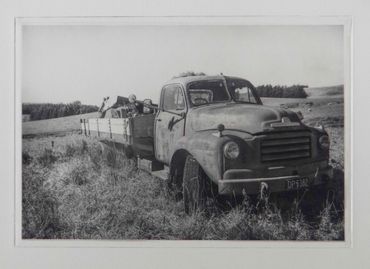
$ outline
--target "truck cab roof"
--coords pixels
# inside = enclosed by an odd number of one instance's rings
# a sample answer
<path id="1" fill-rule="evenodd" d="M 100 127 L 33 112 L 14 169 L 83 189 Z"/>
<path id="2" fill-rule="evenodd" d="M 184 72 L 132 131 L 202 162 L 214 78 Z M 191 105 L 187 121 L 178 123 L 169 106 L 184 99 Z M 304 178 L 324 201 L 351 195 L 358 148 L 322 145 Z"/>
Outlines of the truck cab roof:
<path id="1" fill-rule="evenodd" d="M 227 78 L 232 79 L 236 79 L 245 80 L 245 79 L 237 77 L 235 77 L 220 75 L 209 76 L 205 75 L 201 75 L 199 76 L 192 76 L 180 77 L 174 78 L 166 82 L 164 85 L 175 84 L 179 84 L 186 85 L 190 83 L 195 81 L 208 80 L 223 79 Z"/>

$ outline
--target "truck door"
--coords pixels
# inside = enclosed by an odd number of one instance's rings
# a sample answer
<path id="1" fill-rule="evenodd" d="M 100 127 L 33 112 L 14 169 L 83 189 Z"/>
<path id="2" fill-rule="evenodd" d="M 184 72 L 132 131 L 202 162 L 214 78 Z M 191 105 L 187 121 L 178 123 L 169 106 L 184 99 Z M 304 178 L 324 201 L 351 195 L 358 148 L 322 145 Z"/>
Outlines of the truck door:
<path id="1" fill-rule="evenodd" d="M 183 93 L 181 85 L 176 84 L 172 84 L 164 87 L 161 94 L 160 107 L 155 120 L 155 153 L 156 159 L 168 164 L 170 162 L 170 158 L 172 154 L 174 144 L 178 139 L 184 135 L 185 119 L 181 114 L 185 115 L 186 110 L 184 93 Z"/>

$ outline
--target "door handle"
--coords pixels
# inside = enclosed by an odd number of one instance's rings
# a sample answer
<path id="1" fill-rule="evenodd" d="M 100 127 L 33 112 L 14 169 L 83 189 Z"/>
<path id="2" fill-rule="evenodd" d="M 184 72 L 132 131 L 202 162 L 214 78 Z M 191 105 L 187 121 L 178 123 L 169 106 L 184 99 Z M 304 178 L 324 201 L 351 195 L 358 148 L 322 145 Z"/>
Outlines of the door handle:
<path id="1" fill-rule="evenodd" d="M 160 121 L 159 122 L 163 120 L 159 119 L 156 119 L 156 121 Z"/>

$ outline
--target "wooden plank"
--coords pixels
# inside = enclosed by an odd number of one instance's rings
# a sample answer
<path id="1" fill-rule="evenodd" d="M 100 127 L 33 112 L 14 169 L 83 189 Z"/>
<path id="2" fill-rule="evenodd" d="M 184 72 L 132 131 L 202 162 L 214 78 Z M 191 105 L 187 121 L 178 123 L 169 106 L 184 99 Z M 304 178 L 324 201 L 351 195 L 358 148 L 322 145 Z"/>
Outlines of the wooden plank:
<path id="1" fill-rule="evenodd" d="M 111 120 L 111 129 L 112 133 L 121 134 L 122 136 L 125 130 L 124 129 L 124 124 L 122 120 L 120 121 L 118 121 L 114 120 L 116 121 Z"/>
<path id="2" fill-rule="evenodd" d="M 109 126 L 109 119 L 100 119 L 96 120 L 98 121 L 98 126 L 99 132 L 104 133 L 110 133 Z"/>
<path id="3" fill-rule="evenodd" d="M 169 177 L 169 173 L 167 169 L 162 169 L 164 170 L 155 171 L 151 172 L 151 176 L 152 175 L 158 178 L 159 179 L 166 181 L 168 181 Z"/>
<path id="4" fill-rule="evenodd" d="M 119 143 L 127 145 L 133 145 L 137 149 L 141 151 L 149 152 L 153 152 L 153 141 L 154 115 L 146 115 L 140 116 L 133 118 L 103 118 L 91 119 L 87 121 L 88 130 L 85 131 L 88 132 L 93 136 L 110 140 Z M 86 125 L 84 128 L 87 129 Z"/>
<path id="5" fill-rule="evenodd" d="M 97 120 L 98 119 L 90 119 L 88 120 L 90 128 L 90 132 L 92 131 L 96 132 L 98 131 Z"/>
<path id="6" fill-rule="evenodd" d="M 163 171 L 168 174 L 168 169 L 165 169 L 165 168 L 164 164 L 159 162 L 155 160 L 150 160 L 143 158 L 138 158 L 137 161 L 137 167 L 142 170 L 144 170 L 150 173 L 157 171 Z"/>
<path id="7" fill-rule="evenodd" d="M 111 118 L 113 119 L 110 119 L 112 133 L 115 133 L 124 135 L 124 134 L 128 135 L 132 135 L 129 126 L 129 120 L 131 119 Z"/>

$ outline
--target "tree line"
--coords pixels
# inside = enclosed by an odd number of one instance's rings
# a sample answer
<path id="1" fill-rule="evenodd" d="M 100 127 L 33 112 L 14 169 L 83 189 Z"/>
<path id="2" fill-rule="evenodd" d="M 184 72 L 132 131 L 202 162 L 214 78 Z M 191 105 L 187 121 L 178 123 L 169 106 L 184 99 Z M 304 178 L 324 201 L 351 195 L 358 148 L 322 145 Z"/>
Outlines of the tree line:
<path id="1" fill-rule="evenodd" d="M 257 92 L 260 97 L 268 97 L 289 98 L 306 98 L 308 95 L 304 89 L 308 87 L 307 85 L 299 85 L 285 86 L 277 85 L 273 86 L 270 84 L 266 84 L 268 85 L 261 85 L 256 87 Z"/>
<path id="2" fill-rule="evenodd" d="M 47 119 L 56 118 L 75 115 L 89 113 L 98 111 L 98 106 L 90 105 L 84 105 L 79 101 L 73 101 L 75 102 L 65 104 L 63 103 L 54 104 L 50 103 L 22 103 L 22 114 L 30 114 L 30 120 L 40 120 Z"/>
<path id="3" fill-rule="evenodd" d="M 297 85 L 287 86 L 278 85 L 272 86 L 271 84 L 267 84 L 265 85 L 261 85 L 257 87 L 256 88 L 257 92 L 260 97 L 265 97 L 288 98 L 305 98 L 309 95 L 305 92 L 304 88 L 308 87 L 307 85 L 303 85 L 295 84 Z M 187 72 L 183 72 L 178 75 L 173 77 L 174 78 L 193 76 L 203 76 L 207 75 L 203 72 L 185 71 Z"/>

